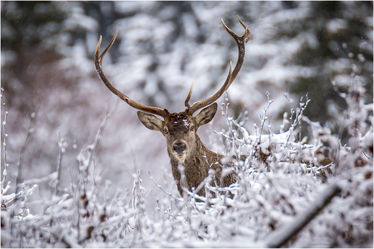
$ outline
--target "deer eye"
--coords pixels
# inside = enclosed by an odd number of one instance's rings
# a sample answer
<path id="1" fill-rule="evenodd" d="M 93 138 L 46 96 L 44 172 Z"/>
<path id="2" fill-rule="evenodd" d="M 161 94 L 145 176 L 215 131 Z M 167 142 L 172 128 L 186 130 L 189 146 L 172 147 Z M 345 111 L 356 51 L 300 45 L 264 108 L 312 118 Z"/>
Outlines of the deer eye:
<path id="1" fill-rule="evenodd" d="M 164 135 L 165 134 L 168 134 L 168 130 L 167 127 L 164 127 L 162 131 Z"/>

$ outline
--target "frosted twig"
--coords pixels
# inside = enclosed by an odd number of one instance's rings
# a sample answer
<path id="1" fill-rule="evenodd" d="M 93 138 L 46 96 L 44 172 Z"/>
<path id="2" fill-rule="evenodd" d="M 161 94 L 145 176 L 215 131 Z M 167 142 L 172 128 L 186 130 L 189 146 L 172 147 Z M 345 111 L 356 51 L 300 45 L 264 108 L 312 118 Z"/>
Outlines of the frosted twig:
<path id="1" fill-rule="evenodd" d="M 100 141 L 103 130 L 106 124 L 108 119 L 109 119 L 111 114 L 114 109 L 114 107 L 112 110 L 108 110 L 105 115 L 102 121 L 101 122 L 99 127 L 96 133 L 95 138 L 93 144 L 89 145 L 87 148 L 90 152 L 89 160 L 88 161 L 88 165 L 90 165 L 93 159 L 94 153 L 95 148 L 96 150 L 97 145 L 99 142 Z"/>
<path id="2" fill-rule="evenodd" d="M 23 159 L 23 155 L 29 143 L 30 143 L 31 137 L 34 132 L 33 124 L 34 124 L 35 119 L 35 115 L 33 112 L 30 116 L 29 128 L 28 126 L 28 128 L 26 137 L 19 153 L 19 157 L 17 165 L 18 167 L 17 166 L 18 169 L 16 179 L 16 189 L 15 191 L 16 195 L 18 194 L 19 190 L 20 183 L 22 179 L 22 175 Z"/>
<path id="3" fill-rule="evenodd" d="M 180 181 L 179 183 L 183 191 L 183 197 L 185 198 L 187 197 L 188 187 L 188 186 L 185 173 L 185 166 L 182 164 L 178 164 L 178 170 L 180 174 Z"/>
<path id="4" fill-rule="evenodd" d="M 289 129 L 289 133 L 287 139 L 287 143 L 288 143 L 290 138 L 293 133 L 293 132 L 297 126 L 301 121 L 303 117 L 303 114 L 310 101 L 310 100 L 308 97 L 308 95 L 306 95 L 306 99 L 305 103 L 300 102 L 302 103 L 298 104 L 300 105 L 300 109 L 297 109 L 295 115 L 295 117 L 290 128 Z M 292 119 L 292 112 L 291 115 L 290 119 Z M 301 100 L 302 102 L 302 97 Z"/>
<path id="5" fill-rule="evenodd" d="M 261 139 L 263 132 L 264 125 L 268 118 L 267 117 L 267 113 L 270 106 L 273 102 L 274 101 L 270 99 L 270 95 L 267 91 L 266 93 L 266 96 L 268 100 L 267 106 L 265 107 L 264 111 L 264 115 L 262 119 L 261 120 L 261 125 L 259 137 L 259 141 L 258 144 L 261 144 Z"/>
<path id="6" fill-rule="evenodd" d="M 87 146 L 81 150 L 77 157 L 78 167 L 78 190 L 76 199 L 77 205 L 77 239 L 78 243 L 81 243 L 85 240 L 81 238 L 81 233 L 82 233 L 81 229 L 82 224 L 81 215 L 80 211 L 82 207 L 81 206 L 82 197 L 84 196 L 86 202 L 83 206 L 83 208 L 87 209 L 87 203 L 87 199 L 90 198 L 87 194 L 86 186 L 88 181 L 88 178 L 90 174 L 90 166 L 92 163 L 94 156 L 95 149 L 101 138 L 102 133 L 107 121 L 115 107 L 111 110 L 108 109 L 96 133 L 95 138 L 93 143 Z M 95 178 L 93 173 L 92 176 L 93 187 L 95 190 Z M 88 158 L 84 156 L 84 152 L 88 152 Z M 82 172 L 83 170 L 85 174 L 83 176 Z"/>
<path id="7" fill-rule="evenodd" d="M 57 163 L 56 172 L 57 170 L 57 175 L 55 189 L 55 194 L 58 194 L 60 191 L 60 186 L 62 166 L 62 162 L 63 156 L 65 152 L 66 148 L 66 143 L 64 137 L 60 137 L 58 143 L 57 142 L 59 150 Z"/>
<path id="8" fill-rule="evenodd" d="M 1 131 L 3 136 L 2 147 L 2 151 L 1 149 L 2 155 L 2 165 L 4 166 L 4 170 L 2 172 L 3 176 L 2 178 L 1 193 L 4 194 L 3 191 L 6 187 L 8 183 L 7 184 L 8 166 L 9 166 L 7 160 L 7 150 L 6 145 L 7 147 L 7 142 L 6 140 L 8 135 L 6 131 L 6 127 L 8 114 L 8 111 L 4 111 L 4 116 L 1 127 Z M 2 91 L 4 90 L 2 89 L 1 89 Z"/>

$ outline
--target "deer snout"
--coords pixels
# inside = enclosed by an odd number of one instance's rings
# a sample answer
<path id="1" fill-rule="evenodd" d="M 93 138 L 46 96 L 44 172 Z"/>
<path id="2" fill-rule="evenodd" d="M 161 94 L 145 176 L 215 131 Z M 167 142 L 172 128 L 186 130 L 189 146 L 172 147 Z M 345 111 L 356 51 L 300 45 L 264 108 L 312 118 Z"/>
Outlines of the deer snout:
<path id="1" fill-rule="evenodd" d="M 174 142 L 174 143 L 172 147 L 175 152 L 179 154 L 181 154 L 185 152 L 187 147 L 185 143 L 181 141 L 178 141 Z"/>

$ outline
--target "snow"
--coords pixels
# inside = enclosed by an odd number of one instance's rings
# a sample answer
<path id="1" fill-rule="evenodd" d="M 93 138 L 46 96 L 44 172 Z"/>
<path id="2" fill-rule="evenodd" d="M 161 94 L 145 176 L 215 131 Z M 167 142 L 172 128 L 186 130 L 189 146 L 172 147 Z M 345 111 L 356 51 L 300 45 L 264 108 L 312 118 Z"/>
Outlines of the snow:
<path id="1" fill-rule="evenodd" d="M 327 23 L 327 28 L 328 32 L 333 33 L 337 33 L 342 31 L 347 28 L 347 24 L 345 20 L 341 19 L 333 19 Z"/>
<path id="2" fill-rule="evenodd" d="M 337 122 L 323 124 L 309 120 L 303 112 L 310 107 L 305 99 L 299 101 L 287 92 L 295 78 L 310 77 L 321 73 L 320 68 L 293 64 L 291 59 L 305 46 L 319 49 L 318 37 L 307 27 L 295 35 L 292 29 L 312 17 L 311 2 L 299 2 L 295 8 L 284 9 L 281 2 L 195 2 L 179 4 L 163 2 L 57 3 L 53 5 L 65 10 L 68 16 L 62 26 L 48 25 L 42 27 L 44 47 L 57 49 L 62 57 L 55 62 L 29 67 L 27 80 L 9 76 L 6 68 L 2 71 L 6 88 L 1 97 L 16 91 L 10 106 L 2 104 L 2 182 L 1 186 L 2 216 L 2 247 L 263 247 L 279 236 L 285 236 L 315 209 L 333 184 L 338 184 L 343 190 L 308 225 L 299 231 L 297 239 L 290 242 L 291 247 L 331 246 L 340 247 L 372 247 L 372 158 L 373 136 L 372 122 L 373 104 L 364 102 L 364 84 L 373 84 L 359 75 L 362 68 L 373 66 L 366 54 L 372 52 L 372 41 L 359 40 L 360 53 L 330 61 L 323 70 L 330 73 L 337 92 L 349 106 L 343 111 L 336 105 L 324 106 Z M 103 61 L 105 72 L 114 85 L 136 101 L 167 108 L 171 112 L 184 110 L 184 101 L 191 83 L 196 82 L 191 103 L 215 92 L 227 77 L 228 63 L 237 59 L 237 45 L 220 24 L 220 17 L 237 33 L 244 31 L 233 15 L 238 10 L 254 36 L 246 45 L 246 57 L 241 71 L 225 96 L 218 100 L 220 108 L 213 122 L 198 131 L 207 148 L 220 152 L 233 167 L 223 170 L 223 174 L 234 171 L 238 176 L 238 182 L 224 189 L 210 186 L 208 179 L 202 186 L 217 194 L 195 201 L 193 192 L 180 198 L 173 178 L 164 139 L 161 134 L 144 128 L 136 117 L 136 111 L 110 93 L 97 77 L 92 58 L 99 34 L 103 35 L 103 48 L 110 41 L 115 29 L 119 29 L 118 39 Z M 325 24 L 329 32 L 338 32 L 347 25 L 343 15 Z M 6 50 L 2 52 L 2 67 L 18 59 L 17 54 Z M 17 106 L 26 103 L 35 105 L 30 114 L 24 115 Z M 19 12 L 13 3 L 5 4 L 8 14 Z M 22 178 L 16 187 L 18 165 L 22 160 Z M 11 28 L 4 23 L 3 36 L 13 36 Z M 44 56 L 38 51 L 31 61 L 35 63 Z M 331 48 L 343 48 L 349 52 L 349 46 L 336 43 Z M 279 29 L 286 29 L 291 34 L 279 37 Z M 57 26 L 63 29 L 56 35 L 48 36 Z M 223 190 L 235 193 L 232 199 L 222 194 Z M 31 131 L 32 139 L 25 145 L 25 135 Z M 363 20 L 372 26 L 372 16 Z M 48 12 L 49 8 L 39 8 L 38 13 Z M 247 156 L 245 160 L 233 160 L 243 155 Z M 186 128 L 191 124 L 184 120 Z"/>

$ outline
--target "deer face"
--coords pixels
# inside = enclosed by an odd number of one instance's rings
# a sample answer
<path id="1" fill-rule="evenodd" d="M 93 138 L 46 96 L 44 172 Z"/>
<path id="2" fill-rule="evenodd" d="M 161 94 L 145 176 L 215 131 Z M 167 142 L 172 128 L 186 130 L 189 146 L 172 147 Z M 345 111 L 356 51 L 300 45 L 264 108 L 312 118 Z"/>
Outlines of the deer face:
<path id="1" fill-rule="evenodd" d="M 197 150 L 196 145 L 197 136 L 196 132 L 199 127 L 210 122 L 213 118 L 217 110 L 217 104 L 213 102 L 213 104 L 203 109 L 198 115 L 194 116 L 188 113 L 188 109 L 183 112 L 175 113 L 171 113 L 162 120 L 151 114 L 138 111 L 138 117 L 144 126 L 152 130 L 159 130 L 164 136 L 166 138 L 169 155 L 182 164 L 187 159 L 195 155 Z"/>

